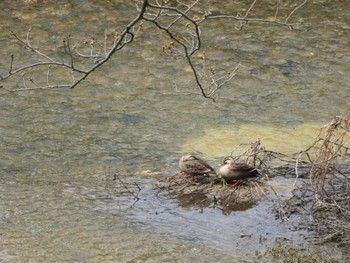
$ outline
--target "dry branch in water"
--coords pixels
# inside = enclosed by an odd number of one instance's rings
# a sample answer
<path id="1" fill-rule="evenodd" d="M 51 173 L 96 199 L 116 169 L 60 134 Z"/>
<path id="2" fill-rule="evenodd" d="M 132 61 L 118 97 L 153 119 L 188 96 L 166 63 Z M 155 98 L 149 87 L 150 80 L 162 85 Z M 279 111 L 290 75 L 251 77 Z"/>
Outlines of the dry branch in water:
<path id="1" fill-rule="evenodd" d="M 280 217 L 286 219 L 293 213 L 303 214 L 308 216 L 312 215 L 315 221 L 311 223 L 311 228 L 320 234 L 317 242 L 335 241 L 340 244 L 350 245 L 350 150 L 350 115 L 337 116 L 328 124 L 322 127 L 319 133 L 312 144 L 306 149 L 295 154 L 287 155 L 266 150 L 261 145 L 259 140 L 252 144 L 248 150 L 238 157 L 252 164 L 258 164 L 265 175 L 269 178 L 276 176 L 295 176 L 293 196 L 289 199 L 283 201 L 279 199 L 279 207 L 276 208 Z M 295 184 L 298 179 L 303 179 L 302 184 Z M 309 229 L 310 225 L 305 226 Z"/>
<path id="2" fill-rule="evenodd" d="M 262 1 L 253 0 L 246 8 L 244 15 L 240 15 L 236 9 L 227 14 L 213 14 L 215 10 L 207 11 L 208 5 L 197 0 L 187 1 L 175 1 L 141 0 L 136 6 L 137 14 L 133 20 L 111 39 L 106 33 L 101 45 L 94 38 L 83 40 L 83 46 L 80 42 L 72 43 L 71 37 L 67 37 L 62 41 L 64 56 L 56 58 L 43 52 L 32 43 L 30 28 L 23 40 L 17 33 L 12 32 L 13 37 L 17 39 L 33 56 L 37 62 L 15 67 L 16 62 L 21 62 L 21 58 L 17 58 L 14 54 L 11 55 L 7 73 L 0 76 L 0 82 L 15 76 L 22 76 L 22 87 L 11 89 L 1 86 L 5 92 L 14 92 L 43 89 L 74 88 L 78 85 L 97 69 L 110 60 L 115 53 L 120 51 L 133 42 L 145 23 L 153 24 L 168 37 L 170 43 L 163 45 L 163 52 L 180 55 L 184 57 L 191 69 L 195 83 L 204 97 L 215 101 L 218 90 L 234 77 L 239 67 L 240 63 L 221 74 L 211 74 L 213 67 L 208 67 L 204 55 L 202 65 L 194 62 L 194 56 L 201 47 L 201 24 L 208 19 L 226 19 L 230 24 L 230 19 L 237 22 L 236 29 L 240 30 L 249 23 L 265 23 L 286 26 L 292 29 L 291 18 L 307 1 L 297 1 L 287 9 L 282 4 L 280 0 L 272 7 L 273 18 L 267 19 L 257 17 L 260 9 L 256 6 Z M 36 69 L 44 76 L 40 78 L 32 73 Z M 62 52 L 58 49 L 57 53 Z"/>
<path id="3" fill-rule="evenodd" d="M 217 177 L 210 177 L 198 178 L 195 182 L 189 181 L 186 175 L 181 172 L 173 176 L 161 178 L 161 182 L 157 184 L 159 192 L 167 192 L 179 199 L 180 205 L 185 206 L 199 208 L 211 207 L 220 209 L 224 214 L 228 214 L 234 211 L 246 210 L 254 206 L 260 201 L 265 198 L 271 190 L 266 181 L 269 172 L 268 163 L 266 163 L 266 156 L 271 153 L 264 150 L 259 139 L 254 142 L 239 156 L 232 156 L 236 160 L 257 166 L 265 177 L 259 178 L 251 178 L 244 181 L 237 188 L 232 188 Z"/>
<path id="4" fill-rule="evenodd" d="M 317 242 L 324 242 L 331 241 L 346 245 L 350 245 L 350 155 L 349 151 L 350 145 L 350 115 L 344 116 L 337 116 L 327 125 L 323 127 L 314 142 L 308 149 L 301 153 L 308 156 L 310 164 L 308 168 L 308 179 L 304 185 L 295 189 L 293 197 L 286 201 L 284 205 L 284 211 L 288 214 L 299 213 L 312 215 L 315 221 L 313 229 L 321 235 Z M 309 157 L 315 155 L 315 158 Z"/>
<path id="5" fill-rule="evenodd" d="M 109 194 L 113 196 L 118 197 L 120 207 L 123 204 L 129 208 L 133 207 L 140 199 L 141 187 L 138 182 L 130 180 L 125 176 L 124 176 L 118 172 L 113 172 L 110 167 L 105 167 L 105 176 L 106 178 L 105 183 L 103 186 Z M 130 206 L 130 202 L 132 203 Z"/>
<path id="6" fill-rule="evenodd" d="M 350 164 L 350 115 L 344 117 L 336 116 L 331 123 L 323 127 L 315 142 L 315 147 L 317 147 L 317 153 L 315 161 L 313 163 L 311 171 L 311 178 L 316 191 L 321 194 L 328 192 L 328 186 L 335 188 L 337 183 L 336 181 L 349 180 Z"/>
<path id="7" fill-rule="evenodd" d="M 224 213 L 229 213 L 242 207 L 249 208 L 266 196 L 267 193 L 275 193 L 278 203 L 276 210 L 280 218 L 286 219 L 294 213 L 302 214 L 308 217 L 312 216 L 315 220 L 304 227 L 313 229 L 320 234 L 318 242 L 334 241 L 340 244 L 349 245 L 350 239 L 350 115 L 342 117 L 337 115 L 328 125 L 323 127 L 313 143 L 307 149 L 294 154 L 288 155 L 267 150 L 262 145 L 259 139 L 249 145 L 248 149 L 238 156 L 233 156 L 235 160 L 255 165 L 264 176 L 267 181 L 276 176 L 295 177 L 293 196 L 287 200 L 281 200 L 272 187 L 268 187 L 264 181 L 249 181 L 239 189 L 233 189 L 223 185 L 217 180 L 207 180 L 196 182 L 189 182 L 184 174 L 179 174 L 167 178 L 165 182 L 161 182 L 157 187 L 162 191 L 167 191 L 181 200 L 185 198 L 189 199 L 194 207 L 216 207 L 222 209 Z M 200 198 L 199 204 L 195 203 L 193 195 Z"/>

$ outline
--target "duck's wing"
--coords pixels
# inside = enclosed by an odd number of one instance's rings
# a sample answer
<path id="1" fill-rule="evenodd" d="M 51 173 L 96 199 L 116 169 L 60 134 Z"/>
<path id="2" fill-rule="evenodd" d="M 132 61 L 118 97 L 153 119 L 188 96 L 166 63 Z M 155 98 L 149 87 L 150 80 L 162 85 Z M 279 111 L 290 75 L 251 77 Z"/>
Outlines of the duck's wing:
<path id="1" fill-rule="evenodd" d="M 186 162 L 185 165 L 186 169 L 187 169 L 193 173 L 203 174 L 210 173 L 215 173 L 215 170 L 207 163 L 204 160 L 198 159 L 195 160 Z"/>
<path id="2" fill-rule="evenodd" d="M 260 175 L 259 171 L 254 166 L 244 163 L 237 163 L 232 165 L 232 170 L 243 174 L 247 174 L 247 177 L 254 177 Z"/>
<path id="3" fill-rule="evenodd" d="M 253 166 L 245 163 L 234 163 L 236 164 L 232 164 L 232 169 L 235 170 L 243 171 L 248 172 L 255 170 L 256 170 L 256 167 Z"/>
<path id="4" fill-rule="evenodd" d="M 213 167 L 211 166 L 206 162 L 204 160 L 198 159 L 198 165 L 201 170 L 205 173 L 216 173 Z"/>

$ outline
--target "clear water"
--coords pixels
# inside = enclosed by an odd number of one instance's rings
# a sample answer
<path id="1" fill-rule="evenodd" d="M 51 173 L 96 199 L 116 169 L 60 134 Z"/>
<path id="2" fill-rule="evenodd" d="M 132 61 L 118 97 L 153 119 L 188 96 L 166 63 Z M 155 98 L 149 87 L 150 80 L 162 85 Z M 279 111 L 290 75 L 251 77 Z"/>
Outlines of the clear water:
<path id="1" fill-rule="evenodd" d="M 138 40 L 123 51 L 74 90 L 56 90 L 0 94 L 0 148 L 0 210 L 0 257 L 1 261 L 26 262 L 70 261 L 91 262 L 128 262 L 192 261 L 211 262 L 254 261 L 255 251 L 263 251 L 277 240 L 289 239 L 292 243 L 301 243 L 307 233 L 290 231 L 289 224 L 275 220 L 268 200 L 249 210 L 223 215 L 219 210 L 181 207 L 179 201 L 166 195 L 156 196 L 155 185 L 159 177 L 148 175 L 157 171 L 161 176 L 175 174 L 178 157 L 187 152 L 193 152 L 207 159 L 213 164 L 217 163 L 240 143 L 249 143 L 259 137 L 264 145 L 275 150 L 289 152 L 298 151 L 310 142 L 320 126 L 326 123 L 335 115 L 343 114 L 349 109 L 350 55 L 348 48 L 350 16 L 346 2 L 318 3 L 310 2 L 300 13 L 305 23 L 291 32 L 282 27 L 251 24 L 242 31 L 232 30 L 232 24 L 209 20 L 202 31 L 208 60 L 219 70 L 225 66 L 235 66 L 239 61 L 242 65 L 233 81 L 220 90 L 218 102 L 214 103 L 197 94 L 187 95 L 174 91 L 174 84 L 182 91 L 197 91 L 184 61 L 161 55 L 160 35 L 146 25 Z M 103 27 L 111 31 L 120 27 L 135 15 L 132 5 L 125 1 L 112 2 L 88 1 L 72 2 L 64 1 L 1 1 L 0 6 L 1 73 L 7 70 L 11 53 L 27 58 L 22 47 L 10 37 L 10 29 L 22 35 L 32 26 L 34 43 L 51 53 L 52 46 L 60 45 L 60 36 L 71 34 L 75 38 L 92 36 L 103 39 Z M 141 188 L 141 200 L 134 204 L 130 197 L 118 197 L 113 188 L 112 174 L 105 169 L 120 173 L 126 181 L 137 182 Z M 1 84 L 7 87 L 19 85 L 15 80 Z M 241 239 L 241 234 L 252 235 Z"/>

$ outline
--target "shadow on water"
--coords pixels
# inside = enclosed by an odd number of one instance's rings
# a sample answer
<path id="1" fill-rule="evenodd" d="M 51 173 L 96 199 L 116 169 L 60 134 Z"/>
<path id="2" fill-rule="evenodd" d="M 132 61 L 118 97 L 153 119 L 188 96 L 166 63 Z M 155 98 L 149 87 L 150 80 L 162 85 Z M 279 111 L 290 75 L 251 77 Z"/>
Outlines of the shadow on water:
<path id="1" fill-rule="evenodd" d="M 212 200 L 207 197 L 208 196 L 202 193 L 190 193 L 188 194 L 182 195 L 179 197 L 178 198 L 178 202 L 181 207 L 186 208 L 191 208 L 202 209 L 208 207 L 212 202 Z"/>
<path id="2" fill-rule="evenodd" d="M 205 194 L 201 193 L 188 193 L 190 194 L 186 194 L 179 196 L 178 196 L 177 200 L 179 205 L 184 208 L 201 209 L 207 208 L 212 205 L 213 202 L 214 201 Z M 226 211 L 222 212 L 228 214 L 236 211 L 245 211 L 253 207 L 257 204 L 255 201 L 249 201 L 251 200 L 247 201 L 243 201 L 235 203 L 233 207 L 232 207 Z"/>

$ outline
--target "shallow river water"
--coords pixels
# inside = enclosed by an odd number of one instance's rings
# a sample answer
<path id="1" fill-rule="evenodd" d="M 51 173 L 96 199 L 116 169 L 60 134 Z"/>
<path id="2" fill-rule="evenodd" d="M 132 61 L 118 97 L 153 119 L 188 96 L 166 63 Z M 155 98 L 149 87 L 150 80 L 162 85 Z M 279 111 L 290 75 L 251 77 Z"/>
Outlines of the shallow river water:
<path id="1" fill-rule="evenodd" d="M 234 30 L 232 24 L 214 20 L 203 23 L 203 45 L 209 62 L 219 68 L 241 66 L 235 78 L 219 91 L 217 103 L 201 97 L 193 83 L 193 78 L 183 60 L 162 54 L 161 38 L 153 27 L 145 25 L 138 39 L 73 90 L 51 90 L 0 94 L 0 262 L 214 262 L 250 262 L 265 261 L 258 255 L 280 242 L 299 245 L 314 234 L 301 231 L 292 231 L 297 221 L 280 222 L 271 210 L 272 201 L 267 200 L 248 210 L 233 212 L 227 215 L 216 209 L 202 209 L 185 205 L 179 200 L 165 194 L 158 195 L 155 186 L 160 176 L 176 174 L 178 157 L 188 152 L 198 154 L 215 166 L 241 143 L 249 143 L 259 138 L 268 149 L 288 153 L 296 152 L 308 146 L 316 136 L 321 126 L 329 122 L 333 116 L 345 114 L 349 110 L 350 56 L 350 14 L 348 1 L 310 1 L 297 15 L 294 22 L 302 22 L 292 30 L 277 26 L 250 24 L 241 31 Z M 8 70 L 11 54 L 15 54 L 15 66 L 20 64 L 19 55 L 25 61 L 29 61 L 25 51 L 11 35 L 10 29 L 22 36 L 32 27 L 33 43 L 47 52 L 52 52 L 52 46 L 60 46 L 61 37 L 70 35 L 74 38 L 103 37 L 104 28 L 112 33 L 135 16 L 134 6 L 127 1 L 5 1 L 0 2 L 1 75 Z M 113 176 L 116 171 L 125 182 L 136 183 L 141 189 L 139 202 L 134 203 L 132 196 L 119 196 Z M 287 195 L 294 180 L 280 178 L 274 185 L 281 196 Z M 0 84 L 7 88 L 22 84 L 12 80 Z M 339 256 L 346 256 L 346 251 L 334 251 Z M 234 7 L 227 3 L 221 11 Z M 197 93 L 192 94 L 182 93 L 190 90 Z"/>

